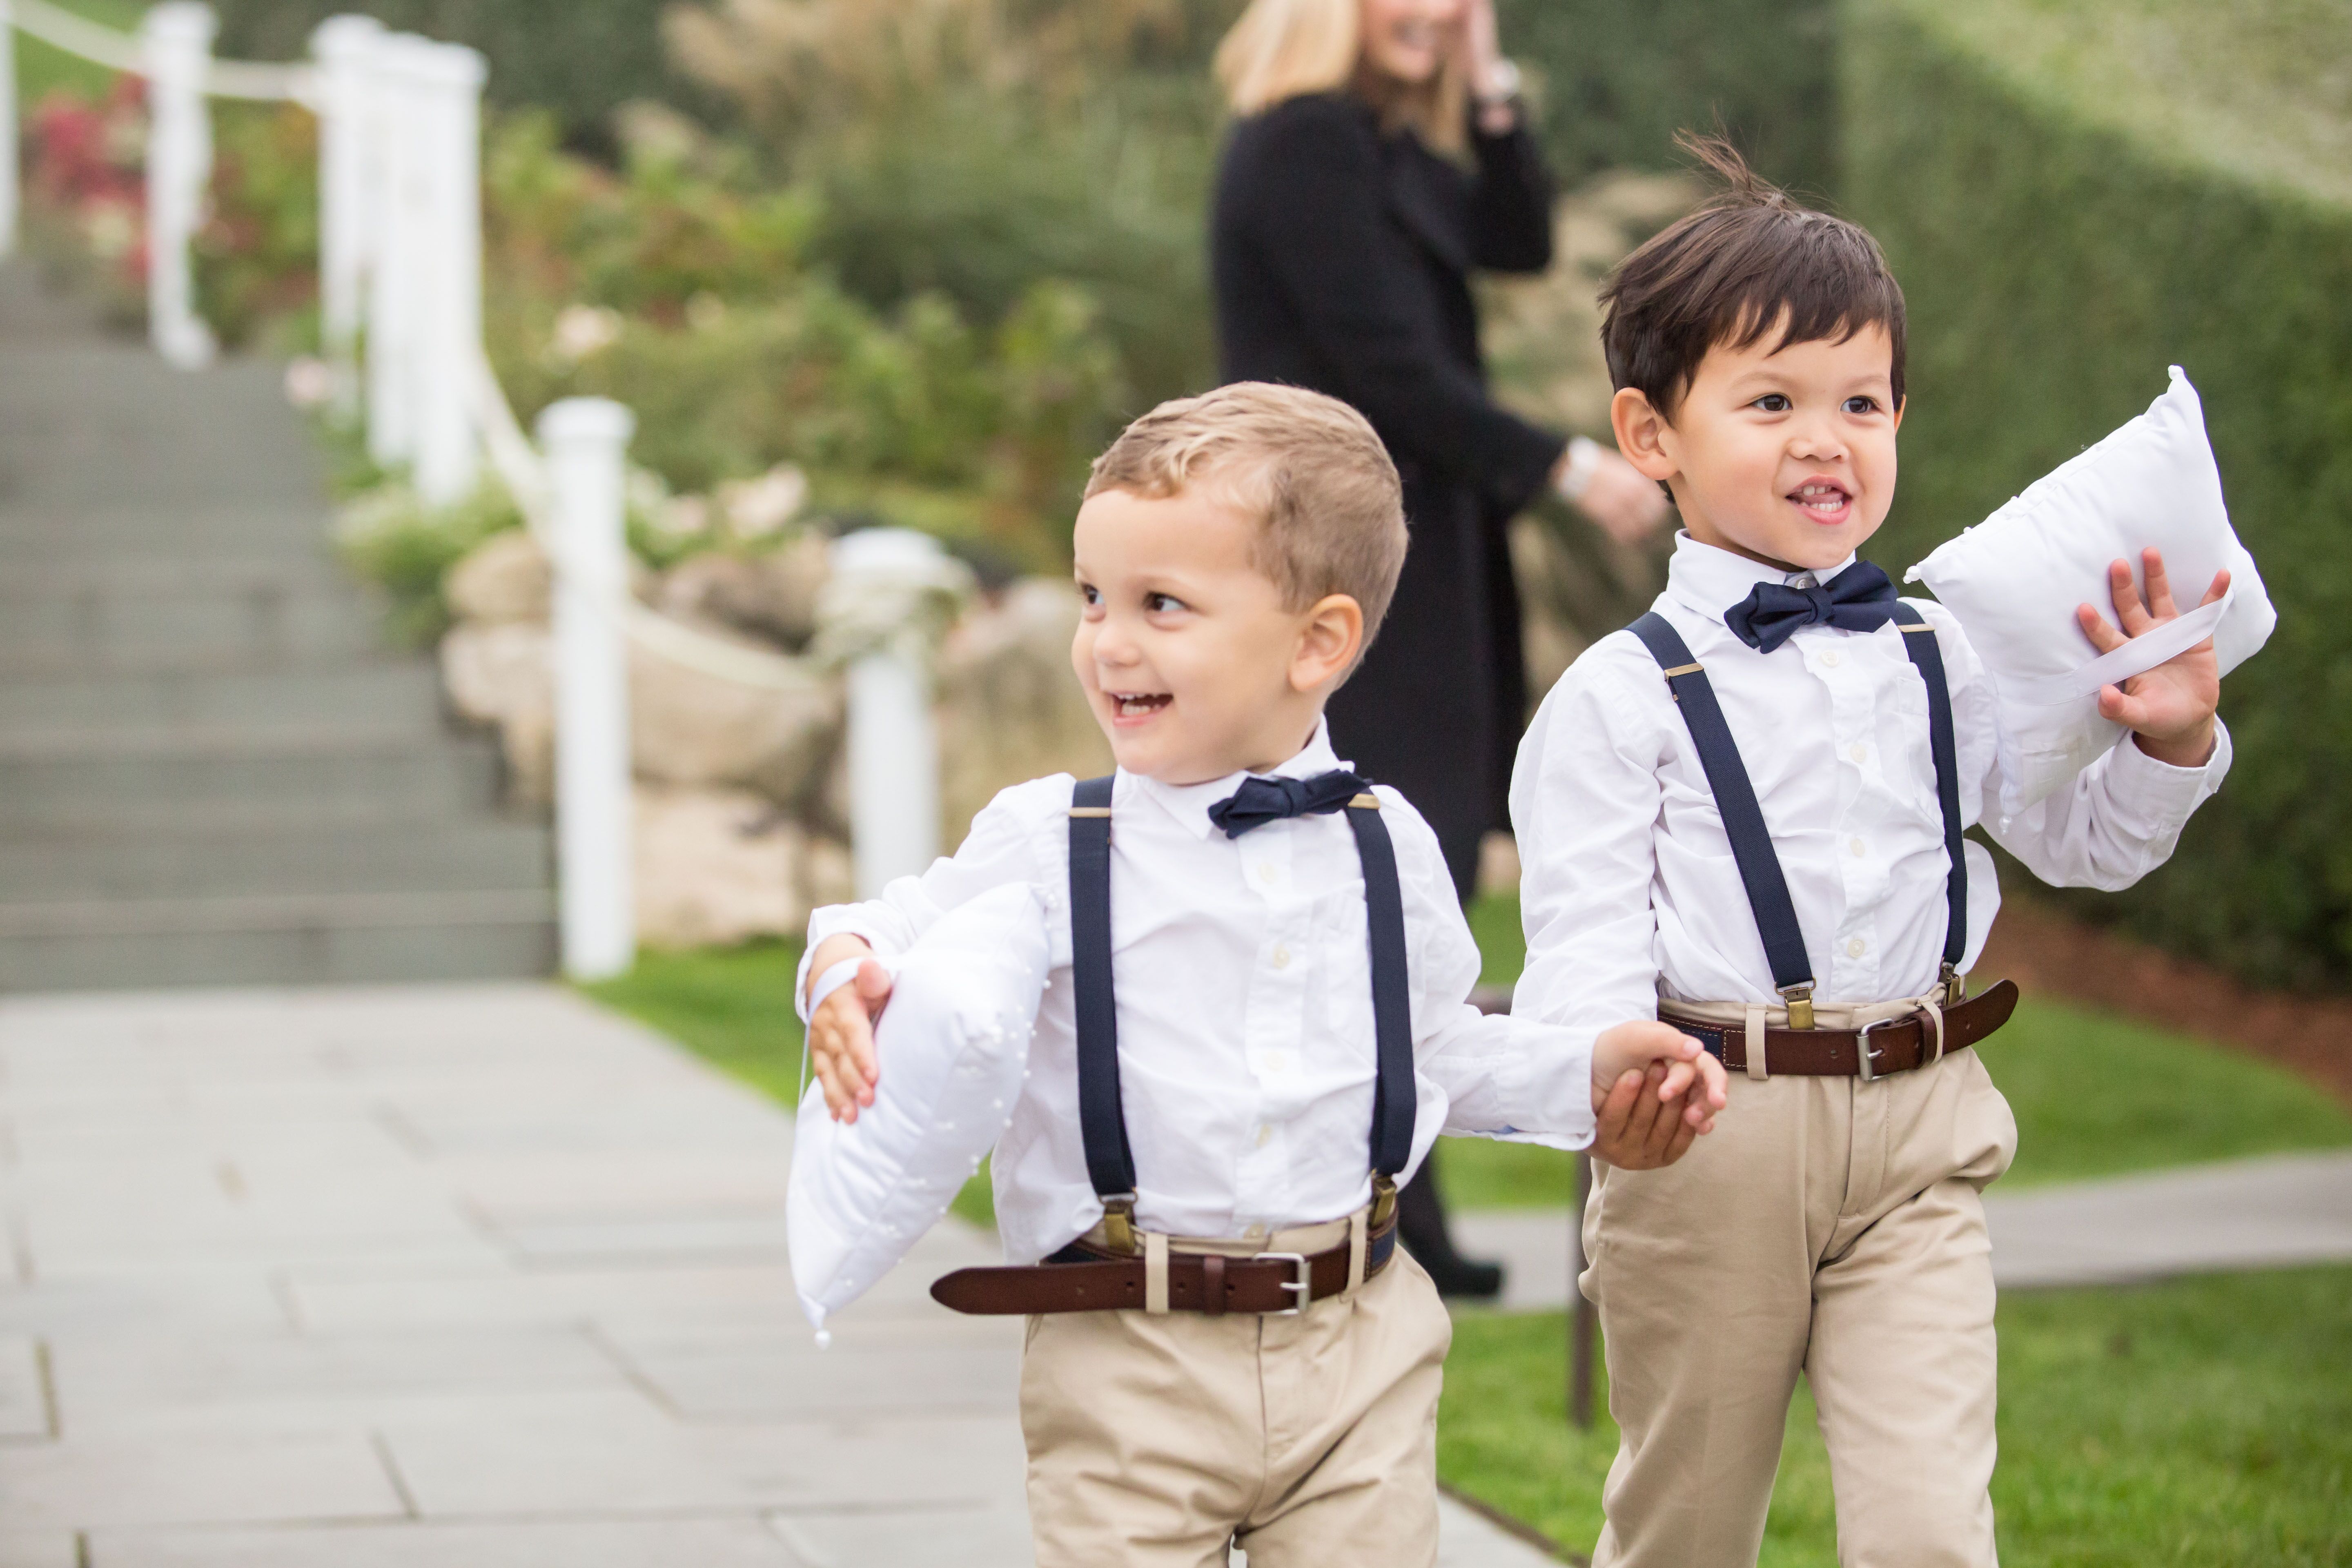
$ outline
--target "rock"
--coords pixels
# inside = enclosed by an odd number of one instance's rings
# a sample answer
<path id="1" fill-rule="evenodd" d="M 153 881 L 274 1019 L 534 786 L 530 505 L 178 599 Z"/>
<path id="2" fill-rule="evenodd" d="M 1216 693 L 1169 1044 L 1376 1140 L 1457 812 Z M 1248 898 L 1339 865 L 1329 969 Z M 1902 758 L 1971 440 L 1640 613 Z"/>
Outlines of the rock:
<path id="1" fill-rule="evenodd" d="M 511 529 L 494 534 L 451 566 L 444 576 L 444 595 L 454 616 L 460 620 L 492 623 L 546 622 L 550 615 L 551 574 L 547 559 L 535 540 L 522 529 Z"/>
<path id="2" fill-rule="evenodd" d="M 798 825 L 757 795 L 740 790 L 686 789 L 640 784 L 635 800 L 637 925 L 640 941 L 649 947 L 672 949 L 731 944 L 760 937 L 797 937 L 804 932 L 810 910 L 811 843 Z"/>
<path id="3" fill-rule="evenodd" d="M 509 773 L 509 795 L 518 804 L 546 805 L 553 799 L 553 687 L 550 629 L 544 625 L 467 621 L 453 628 L 441 641 L 440 658 L 444 684 L 453 709 L 468 721 L 499 726 Z"/>
<path id="4" fill-rule="evenodd" d="M 951 632 L 940 655 L 939 685 L 945 845 L 959 845 L 972 817 L 1002 787 L 1061 771 L 1085 777 L 1109 772 L 1111 752 L 1072 668 L 1069 649 L 1081 610 L 1077 591 L 1067 580 L 1034 577 L 1017 580 L 995 603 L 974 607 Z"/>
<path id="5" fill-rule="evenodd" d="M 713 550 L 689 558 L 665 575 L 654 601 L 665 612 L 682 618 L 713 620 L 796 650 L 805 646 L 815 632 L 817 597 L 829 572 L 826 542 L 821 536 L 810 532 L 774 551 L 748 555 Z"/>
<path id="6" fill-rule="evenodd" d="M 818 784 L 835 747 L 842 719 L 837 684 L 810 667 L 801 666 L 805 683 L 782 690 L 744 684 L 633 645 L 630 650 L 631 714 L 634 772 L 641 779 L 675 785 L 746 787 L 797 813 Z M 760 645 L 706 625 L 696 629 L 750 648 Z"/>

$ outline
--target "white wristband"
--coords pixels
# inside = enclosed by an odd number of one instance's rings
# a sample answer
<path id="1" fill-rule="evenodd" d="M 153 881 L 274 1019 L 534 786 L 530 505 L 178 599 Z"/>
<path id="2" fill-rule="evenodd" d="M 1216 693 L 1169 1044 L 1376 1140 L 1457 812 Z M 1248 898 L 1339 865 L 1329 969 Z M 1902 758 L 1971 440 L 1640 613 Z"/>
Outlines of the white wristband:
<path id="1" fill-rule="evenodd" d="M 803 1022 L 808 1022 L 834 992 L 855 981 L 864 963 L 875 957 L 869 952 L 839 961 L 818 975 L 811 985 L 805 1008 L 802 1014 Z"/>
<path id="2" fill-rule="evenodd" d="M 1603 450 L 1594 440 L 1580 436 L 1572 438 L 1567 447 L 1567 462 L 1561 472 L 1556 488 L 1565 499 L 1572 502 L 1580 500 L 1605 456 Z"/>

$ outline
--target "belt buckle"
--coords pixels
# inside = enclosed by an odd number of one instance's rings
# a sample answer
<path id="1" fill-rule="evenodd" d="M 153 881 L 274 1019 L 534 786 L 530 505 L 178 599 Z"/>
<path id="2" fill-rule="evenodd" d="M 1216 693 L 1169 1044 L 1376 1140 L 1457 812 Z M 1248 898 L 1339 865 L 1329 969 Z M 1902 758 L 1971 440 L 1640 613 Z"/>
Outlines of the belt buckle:
<path id="1" fill-rule="evenodd" d="M 1294 1266 L 1297 1279 L 1280 1282 L 1278 1289 L 1294 1293 L 1297 1299 L 1296 1305 L 1263 1315 L 1271 1316 L 1299 1316 L 1312 1300 L 1311 1264 L 1307 1256 L 1297 1252 L 1262 1252 L 1253 1256 L 1249 1261 L 1283 1261 Z"/>
<path id="2" fill-rule="evenodd" d="M 1856 1033 L 1858 1075 L 1864 1083 L 1874 1082 L 1879 1075 L 1874 1070 L 1873 1060 L 1877 1053 L 1870 1047 L 1869 1038 L 1872 1032 L 1879 1027 L 1889 1026 L 1907 1021 L 1907 1016 L 1904 1017 L 1880 1019 L 1863 1026 Z"/>

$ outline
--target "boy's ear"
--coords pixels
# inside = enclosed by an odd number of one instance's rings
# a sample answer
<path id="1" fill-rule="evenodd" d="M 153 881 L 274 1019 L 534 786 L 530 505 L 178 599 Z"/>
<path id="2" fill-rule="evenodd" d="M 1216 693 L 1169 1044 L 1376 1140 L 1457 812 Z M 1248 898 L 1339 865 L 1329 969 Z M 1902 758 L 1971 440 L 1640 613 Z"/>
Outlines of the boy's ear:
<path id="1" fill-rule="evenodd" d="M 1295 690 L 1308 692 L 1328 688 L 1346 674 L 1353 666 L 1364 645 L 1365 619 L 1360 604 L 1349 595 L 1332 594 L 1319 600 L 1306 612 L 1290 671 L 1290 684 Z"/>
<path id="2" fill-rule="evenodd" d="M 1627 386 L 1617 391 L 1611 404 L 1611 421 L 1620 452 L 1644 477 L 1662 483 L 1672 479 L 1678 470 L 1678 462 L 1665 450 L 1665 441 L 1673 427 L 1640 389 Z"/>
<path id="3" fill-rule="evenodd" d="M 1907 396 L 1897 402 L 1893 414 L 1892 426 L 1898 431 L 1907 407 Z"/>

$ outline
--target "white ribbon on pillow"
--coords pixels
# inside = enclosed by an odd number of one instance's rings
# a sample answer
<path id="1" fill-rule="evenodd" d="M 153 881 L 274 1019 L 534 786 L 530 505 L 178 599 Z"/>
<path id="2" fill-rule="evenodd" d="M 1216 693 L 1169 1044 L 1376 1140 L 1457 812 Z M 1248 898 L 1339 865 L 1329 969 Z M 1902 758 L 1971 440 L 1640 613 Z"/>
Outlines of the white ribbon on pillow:
<path id="1" fill-rule="evenodd" d="M 2156 626 L 2064 676 L 2018 683 L 2012 693 L 2019 701 L 2038 706 L 2053 705 L 2094 696 L 2106 686 L 2117 684 L 2154 668 L 2212 637 L 2231 605 L 2237 593 L 2233 584 L 2221 599 L 2189 611 Z"/>

